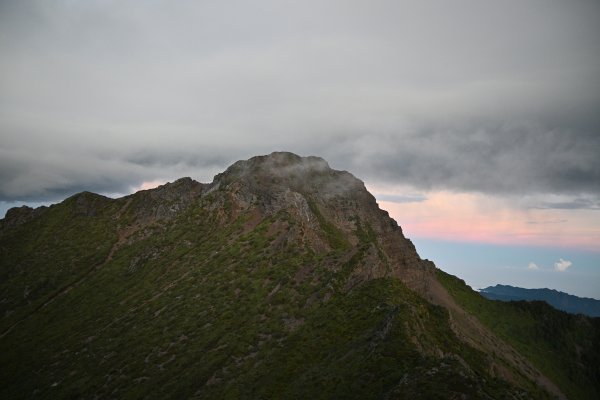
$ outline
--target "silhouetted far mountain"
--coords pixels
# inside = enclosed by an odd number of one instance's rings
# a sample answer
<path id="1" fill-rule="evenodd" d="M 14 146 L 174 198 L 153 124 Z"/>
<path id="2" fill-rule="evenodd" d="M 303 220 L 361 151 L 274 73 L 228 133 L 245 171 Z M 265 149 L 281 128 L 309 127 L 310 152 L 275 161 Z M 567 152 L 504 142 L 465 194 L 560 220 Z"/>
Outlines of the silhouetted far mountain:
<path id="1" fill-rule="evenodd" d="M 545 288 L 537 289 L 530 289 L 498 284 L 498 285 L 488 287 L 478 291 L 485 297 L 492 300 L 509 301 L 518 301 L 522 300 L 529 301 L 544 301 L 557 309 L 574 314 L 582 314 L 593 317 L 600 317 L 600 301 L 592 298 L 584 298 L 573 295 L 552 289 Z"/>

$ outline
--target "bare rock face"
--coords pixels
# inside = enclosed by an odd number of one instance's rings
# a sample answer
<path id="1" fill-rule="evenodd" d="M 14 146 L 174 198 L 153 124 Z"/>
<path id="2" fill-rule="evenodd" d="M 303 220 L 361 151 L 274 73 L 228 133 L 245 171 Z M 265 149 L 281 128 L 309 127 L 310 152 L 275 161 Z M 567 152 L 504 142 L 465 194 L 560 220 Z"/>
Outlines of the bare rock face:
<path id="1" fill-rule="evenodd" d="M 127 210 L 134 215 L 136 220 L 141 223 L 148 223 L 158 220 L 168 220 L 177 216 L 180 211 L 184 210 L 194 202 L 206 188 L 207 185 L 198 182 L 188 177 L 177 179 L 173 182 L 162 185 L 154 189 L 140 191 L 125 198 L 127 202 L 124 208 L 123 212 Z"/>
<path id="2" fill-rule="evenodd" d="M 253 209 L 262 218 L 271 217 L 280 212 L 288 213 L 301 223 L 302 242 L 317 252 L 327 252 L 338 246 L 346 246 L 353 265 L 346 286 L 350 288 L 367 280 L 389 276 L 399 277 L 413 289 L 418 289 L 424 279 L 423 275 L 434 270 L 420 259 L 412 243 L 404 237 L 402 230 L 386 211 L 380 209 L 375 199 L 367 190 L 364 183 L 348 172 L 331 169 L 326 161 L 318 157 L 301 157 L 291 153 L 277 152 L 266 156 L 260 156 L 235 163 L 224 172 L 216 176 L 206 194 L 218 193 L 230 200 L 232 212 L 228 217 L 235 218 L 241 213 Z"/>

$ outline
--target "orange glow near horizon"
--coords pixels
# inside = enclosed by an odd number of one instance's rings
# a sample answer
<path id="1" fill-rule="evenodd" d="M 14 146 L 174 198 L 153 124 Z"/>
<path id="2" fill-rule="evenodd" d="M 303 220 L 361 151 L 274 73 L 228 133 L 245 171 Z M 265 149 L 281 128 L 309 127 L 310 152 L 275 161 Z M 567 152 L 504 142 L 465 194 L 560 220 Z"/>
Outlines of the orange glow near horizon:
<path id="1" fill-rule="evenodd" d="M 135 192 L 142 190 L 146 190 L 153 189 L 167 182 L 160 180 L 153 180 L 151 181 L 146 181 L 142 182 L 140 186 L 134 189 Z"/>
<path id="2" fill-rule="evenodd" d="M 600 210 L 578 210 L 520 208 L 503 199 L 480 194 L 458 193 L 444 191 L 426 192 L 426 199 L 419 202 L 398 202 L 378 200 L 381 208 L 387 210 L 394 219 L 401 225 L 406 236 L 455 241 L 477 242 L 494 244 L 531 245 L 574 248 L 584 250 L 600 251 Z M 376 189 L 371 193 L 382 193 Z M 389 193 L 389 188 L 383 192 Z"/>

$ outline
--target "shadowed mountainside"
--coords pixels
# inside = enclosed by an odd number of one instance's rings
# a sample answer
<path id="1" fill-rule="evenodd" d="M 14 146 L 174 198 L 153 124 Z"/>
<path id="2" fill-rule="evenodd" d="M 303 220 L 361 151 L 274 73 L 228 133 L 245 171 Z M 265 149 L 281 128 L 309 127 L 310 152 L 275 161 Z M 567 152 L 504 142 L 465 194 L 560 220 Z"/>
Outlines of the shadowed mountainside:
<path id="1" fill-rule="evenodd" d="M 595 398 L 598 394 L 598 319 L 574 318 L 547 307 L 541 314 L 507 304 L 498 307 L 420 257 L 397 223 L 381 210 L 362 182 L 347 172 L 332 170 L 322 158 L 275 153 L 237 162 L 206 185 L 187 178 L 114 200 L 85 191 L 51 207 L 11 209 L 0 223 L 0 397 L 5 398 L 55 397 L 114 398 L 462 398 Z M 537 351 L 535 332 L 550 321 L 561 328 L 547 334 L 542 351 Z M 523 337 L 505 327 L 505 323 L 525 331 Z M 569 360 L 568 369 L 561 368 L 564 356 Z"/>

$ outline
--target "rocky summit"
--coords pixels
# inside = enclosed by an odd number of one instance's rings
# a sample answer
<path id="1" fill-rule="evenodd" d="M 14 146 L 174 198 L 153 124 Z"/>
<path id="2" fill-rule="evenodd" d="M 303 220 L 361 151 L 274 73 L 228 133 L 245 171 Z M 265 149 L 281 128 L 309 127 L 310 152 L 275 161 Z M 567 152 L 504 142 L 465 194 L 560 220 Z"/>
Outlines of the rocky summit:
<path id="1" fill-rule="evenodd" d="M 11 209 L 0 224 L 0 398 L 60 398 L 337 399 L 341 398 L 380 399 L 594 399 L 600 397 L 600 319 L 567 314 L 537 302 L 504 303 L 487 300 L 419 255 L 398 224 L 383 211 L 361 181 L 348 172 L 332 170 L 324 159 L 286 153 L 276 153 L 236 162 L 207 185 L 187 178 L 116 199 L 84 191 L 50 207 Z"/>

